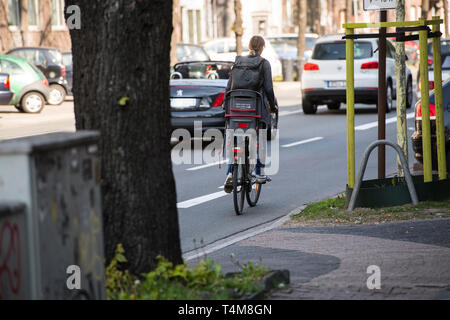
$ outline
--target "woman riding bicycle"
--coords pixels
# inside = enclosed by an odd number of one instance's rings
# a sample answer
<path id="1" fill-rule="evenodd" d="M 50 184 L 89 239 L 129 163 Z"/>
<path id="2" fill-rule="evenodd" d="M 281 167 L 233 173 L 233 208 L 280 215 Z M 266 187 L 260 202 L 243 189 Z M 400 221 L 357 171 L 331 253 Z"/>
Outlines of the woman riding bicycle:
<path id="1" fill-rule="evenodd" d="M 277 104 L 273 88 L 271 67 L 269 61 L 261 57 L 261 55 L 265 47 L 265 40 L 260 36 L 254 36 L 250 39 L 249 46 L 249 56 L 237 56 L 236 59 L 235 64 L 240 63 L 260 63 L 259 74 L 260 86 L 257 91 L 263 96 L 263 108 L 260 121 L 264 123 L 267 129 L 270 122 L 270 112 L 276 112 L 277 108 Z M 271 181 L 269 177 L 261 174 L 261 169 L 263 166 L 258 159 L 255 170 L 257 182 L 261 184 Z M 224 185 L 225 192 L 230 193 L 233 191 L 232 182 L 231 163 L 228 166 L 227 176 Z M 227 86 L 226 91 L 234 90 L 238 87 L 240 89 L 252 89 L 250 88 L 243 88 L 242 85 L 237 85 L 240 79 L 233 79 L 233 74 L 231 74 Z"/>

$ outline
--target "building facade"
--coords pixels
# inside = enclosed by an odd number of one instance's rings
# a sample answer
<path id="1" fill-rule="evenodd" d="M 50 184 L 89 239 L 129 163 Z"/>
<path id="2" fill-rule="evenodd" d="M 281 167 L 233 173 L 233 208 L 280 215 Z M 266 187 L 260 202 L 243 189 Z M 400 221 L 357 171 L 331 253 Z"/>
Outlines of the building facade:
<path id="1" fill-rule="evenodd" d="M 41 46 L 54 47 L 64 51 L 71 51 L 71 41 L 69 31 L 66 25 L 64 17 L 64 0 L 0 0 L 0 52 L 2 53 L 16 47 L 27 46 Z"/>

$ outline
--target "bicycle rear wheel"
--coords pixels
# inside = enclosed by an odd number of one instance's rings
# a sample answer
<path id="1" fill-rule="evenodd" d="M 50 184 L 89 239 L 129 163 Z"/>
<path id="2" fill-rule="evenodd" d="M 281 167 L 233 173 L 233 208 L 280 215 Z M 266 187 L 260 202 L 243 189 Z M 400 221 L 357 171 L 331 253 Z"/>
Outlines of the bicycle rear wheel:
<path id="1" fill-rule="evenodd" d="M 262 185 L 256 182 L 256 178 L 254 173 L 255 165 L 253 164 L 248 165 L 248 171 L 247 169 L 248 178 L 246 190 L 246 194 L 247 202 L 251 207 L 257 206 L 256 205 L 259 199 L 262 187 Z"/>
<path id="2" fill-rule="evenodd" d="M 245 194 L 245 170 L 244 165 L 240 164 L 233 164 L 233 198 L 235 211 L 237 215 L 241 215 L 243 213 Z"/>

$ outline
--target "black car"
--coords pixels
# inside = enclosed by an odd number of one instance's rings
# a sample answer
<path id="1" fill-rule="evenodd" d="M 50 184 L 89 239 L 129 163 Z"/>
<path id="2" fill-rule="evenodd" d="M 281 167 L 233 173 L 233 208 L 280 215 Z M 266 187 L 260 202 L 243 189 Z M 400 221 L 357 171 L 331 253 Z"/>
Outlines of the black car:
<path id="1" fill-rule="evenodd" d="M 10 79 L 9 74 L 4 73 L 0 73 L 0 105 L 9 105 L 11 101 L 13 96 L 13 92 L 10 89 Z"/>
<path id="2" fill-rule="evenodd" d="M 62 57 L 63 65 L 65 66 L 66 70 L 66 79 L 68 83 L 68 89 L 67 93 L 68 95 L 72 95 L 73 81 L 73 64 L 72 53 L 70 52 L 64 52 L 63 54 L 62 52 Z"/>
<path id="3" fill-rule="evenodd" d="M 446 156 L 447 166 L 447 171 L 450 172 L 450 80 L 444 83 L 443 88 L 443 100 L 445 135 Z M 419 162 L 423 162 L 422 145 L 422 110 L 421 101 L 419 100 L 415 107 L 415 131 L 412 136 L 412 146 L 415 153 L 415 157 Z M 431 133 L 432 157 L 433 168 L 437 168 L 437 156 L 436 133 L 436 124 L 435 101 L 435 92 L 433 91 L 430 95 L 430 111 Z"/>
<path id="4" fill-rule="evenodd" d="M 19 47 L 11 50 L 7 52 L 7 55 L 23 58 L 41 70 L 48 80 L 51 90 L 48 103 L 54 105 L 59 105 L 64 102 L 65 97 L 70 91 L 70 90 L 66 76 L 66 69 L 63 64 L 62 55 L 59 49 L 38 47 Z"/>
<path id="5" fill-rule="evenodd" d="M 214 128 L 220 130 L 224 130 L 225 126 L 225 113 L 222 107 L 227 84 L 233 62 L 198 61 L 196 62 L 183 62 L 175 64 L 171 76 L 170 84 L 171 108 L 171 121 L 173 129 L 183 128 L 189 130 L 192 134 L 194 130 L 194 121 L 201 121 L 203 131 Z"/>

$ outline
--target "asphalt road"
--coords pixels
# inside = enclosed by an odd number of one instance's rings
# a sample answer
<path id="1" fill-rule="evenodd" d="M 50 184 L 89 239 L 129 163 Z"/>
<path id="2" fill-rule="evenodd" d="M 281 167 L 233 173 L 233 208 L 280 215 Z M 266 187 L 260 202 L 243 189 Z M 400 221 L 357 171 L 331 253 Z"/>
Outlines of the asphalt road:
<path id="1" fill-rule="evenodd" d="M 279 136 L 280 169 L 278 173 L 271 176 L 273 181 L 263 187 L 259 203 L 255 208 L 246 207 L 244 215 L 236 216 L 234 212 L 232 197 L 224 193 L 222 187 L 225 178 L 226 164 L 219 169 L 219 165 L 187 164 L 174 165 L 173 169 L 176 180 L 182 250 L 186 253 L 238 233 L 284 216 L 301 205 L 316 200 L 335 195 L 345 190 L 347 177 L 346 168 L 346 127 L 345 104 L 337 111 L 328 111 L 326 107 L 320 107 L 316 115 L 306 115 L 301 112 L 300 83 L 276 83 L 276 94 L 280 105 Z M 35 134 L 59 131 L 74 131 L 73 103 L 67 100 L 61 107 L 47 106 L 40 115 L 19 114 L 14 107 L 0 106 L 0 140 Z M 356 164 L 358 169 L 364 150 L 369 144 L 377 139 L 377 113 L 374 105 L 357 105 L 355 118 L 356 132 Z M 395 112 L 387 113 L 386 138 L 391 141 L 396 142 Z M 386 174 L 396 173 L 396 155 L 389 147 L 386 152 Z M 377 156 L 374 150 L 368 165 L 365 179 L 377 178 Z M 413 110 L 408 110 L 408 140 L 414 127 Z M 410 146 L 409 158 L 412 165 L 413 153 Z"/>

